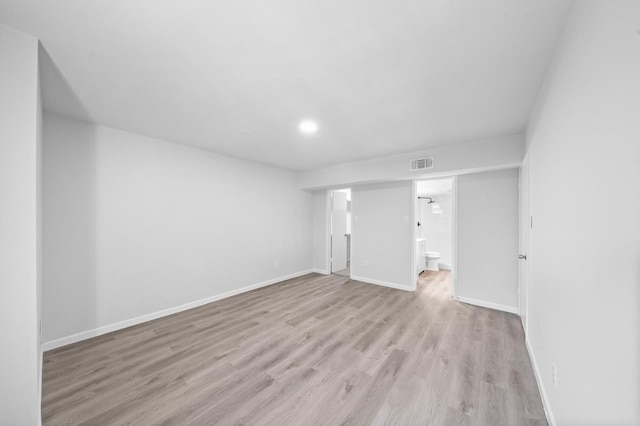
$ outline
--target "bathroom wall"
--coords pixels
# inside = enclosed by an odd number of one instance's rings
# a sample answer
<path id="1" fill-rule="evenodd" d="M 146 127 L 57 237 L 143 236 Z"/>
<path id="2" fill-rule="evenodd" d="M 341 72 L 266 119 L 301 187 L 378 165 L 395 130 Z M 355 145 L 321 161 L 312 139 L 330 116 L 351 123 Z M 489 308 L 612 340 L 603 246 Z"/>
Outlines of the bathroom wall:
<path id="1" fill-rule="evenodd" d="M 440 253 L 441 257 L 439 261 L 440 267 L 447 269 L 451 269 L 452 261 L 452 199 L 451 194 L 442 194 L 433 197 L 440 207 L 441 213 L 434 213 L 434 204 L 428 204 L 426 200 L 419 200 L 421 214 L 419 220 L 421 224 L 419 231 L 419 236 L 426 239 L 426 250 Z"/>

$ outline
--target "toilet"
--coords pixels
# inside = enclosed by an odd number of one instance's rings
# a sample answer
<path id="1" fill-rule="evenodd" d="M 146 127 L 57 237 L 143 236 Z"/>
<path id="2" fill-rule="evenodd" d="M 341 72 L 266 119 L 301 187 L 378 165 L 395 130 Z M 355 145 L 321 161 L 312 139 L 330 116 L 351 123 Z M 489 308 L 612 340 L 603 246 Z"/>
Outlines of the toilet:
<path id="1" fill-rule="evenodd" d="M 425 252 L 426 266 L 426 270 L 433 271 L 439 271 L 438 262 L 440 258 L 440 253 L 436 252 Z"/>

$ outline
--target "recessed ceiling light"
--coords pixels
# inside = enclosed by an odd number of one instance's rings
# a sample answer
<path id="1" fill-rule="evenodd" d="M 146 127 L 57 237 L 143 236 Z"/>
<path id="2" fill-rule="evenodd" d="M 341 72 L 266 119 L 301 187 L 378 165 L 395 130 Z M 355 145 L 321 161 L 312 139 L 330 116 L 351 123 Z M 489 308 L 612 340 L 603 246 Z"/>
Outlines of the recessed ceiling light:
<path id="1" fill-rule="evenodd" d="M 311 134 L 315 134 L 318 130 L 318 125 L 315 121 L 309 120 L 304 120 L 302 121 L 301 121 L 298 127 L 301 133 L 311 135 Z"/>

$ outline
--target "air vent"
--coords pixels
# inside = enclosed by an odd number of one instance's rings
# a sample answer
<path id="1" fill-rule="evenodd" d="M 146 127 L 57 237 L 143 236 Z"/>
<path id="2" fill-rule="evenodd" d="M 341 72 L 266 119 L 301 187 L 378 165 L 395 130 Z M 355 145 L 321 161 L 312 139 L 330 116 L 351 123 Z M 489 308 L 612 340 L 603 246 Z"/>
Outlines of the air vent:
<path id="1" fill-rule="evenodd" d="M 410 160 L 410 171 L 413 171 L 429 169 L 433 168 L 433 157 L 431 157 L 433 156 L 415 159 Z"/>

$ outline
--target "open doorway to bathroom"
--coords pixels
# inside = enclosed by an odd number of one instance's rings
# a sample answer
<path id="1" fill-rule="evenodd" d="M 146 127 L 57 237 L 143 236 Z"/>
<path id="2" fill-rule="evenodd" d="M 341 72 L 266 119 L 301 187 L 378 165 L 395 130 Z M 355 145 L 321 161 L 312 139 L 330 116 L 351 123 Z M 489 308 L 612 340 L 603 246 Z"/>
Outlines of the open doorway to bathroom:
<path id="1" fill-rule="evenodd" d="M 345 188 L 331 191 L 331 204 L 330 227 L 331 231 L 330 244 L 331 249 L 330 256 L 330 263 L 331 273 L 342 276 L 350 277 L 351 241 L 351 188 Z"/>
<path id="2" fill-rule="evenodd" d="M 422 278 L 445 271 L 451 275 L 452 292 L 455 296 L 455 242 L 456 224 L 455 177 L 416 181 L 415 206 L 416 221 L 414 234 L 415 238 L 415 259 L 414 263 L 416 274 L 417 286 L 419 286 Z"/>

